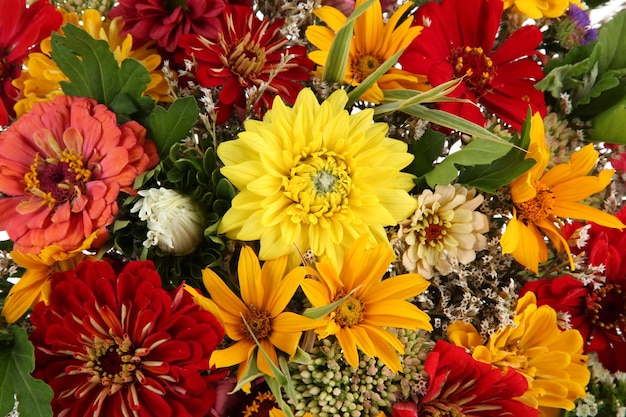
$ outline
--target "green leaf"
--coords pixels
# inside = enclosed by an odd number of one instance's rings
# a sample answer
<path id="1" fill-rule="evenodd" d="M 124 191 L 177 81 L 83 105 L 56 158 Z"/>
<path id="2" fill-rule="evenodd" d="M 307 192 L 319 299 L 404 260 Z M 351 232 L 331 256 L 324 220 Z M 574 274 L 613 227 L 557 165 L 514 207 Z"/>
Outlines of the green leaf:
<path id="1" fill-rule="evenodd" d="M 409 143 L 408 148 L 410 153 L 414 155 L 414 160 L 403 171 L 411 173 L 417 177 L 415 181 L 418 192 L 427 187 L 425 175 L 433 169 L 435 165 L 435 161 L 441 156 L 445 145 L 446 137 L 444 134 L 428 129 L 419 140 Z"/>
<path id="2" fill-rule="evenodd" d="M 356 18 L 366 11 L 376 0 L 367 0 L 359 5 L 349 17 L 344 25 L 337 33 L 331 45 L 323 72 L 322 80 L 332 83 L 343 83 L 348 63 L 350 47 L 353 36 L 353 29 L 355 24 Z"/>
<path id="3" fill-rule="evenodd" d="M 233 389 L 229 394 L 232 394 L 244 388 L 248 384 L 265 375 L 259 371 L 256 364 L 256 356 L 253 355 L 248 362 L 248 366 L 245 371 L 242 377 L 238 380 L 236 385 Z"/>
<path id="4" fill-rule="evenodd" d="M 267 362 L 274 376 L 274 379 L 282 386 L 286 386 L 288 382 L 287 378 L 281 371 L 273 362 L 270 357 L 260 344 L 256 337 L 254 333 L 248 324 L 245 318 L 242 315 L 242 320 L 245 326 L 253 340 L 257 346 L 259 352 L 263 355 Z"/>
<path id="5" fill-rule="evenodd" d="M 376 114 L 385 114 L 403 110 L 416 104 L 442 102 L 464 102 L 471 103 L 470 100 L 451 97 L 446 96 L 453 92 L 464 79 L 461 78 L 448 81 L 426 91 L 421 91 L 406 89 L 384 90 L 385 101 L 390 103 L 382 104 L 376 108 Z"/>
<path id="6" fill-rule="evenodd" d="M 450 183 L 456 179 L 459 174 L 459 168 L 456 166 L 471 166 L 489 164 L 507 154 L 511 149 L 512 145 L 508 143 L 498 143 L 489 141 L 473 139 L 469 144 L 465 145 L 459 150 L 449 155 L 444 160 L 437 164 L 433 170 L 426 174 L 425 178 L 429 186 L 433 187 L 438 184 L 445 184 Z"/>
<path id="7" fill-rule="evenodd" d="M 167 156 L 171 147 L 181 139 L 188 135 L 190 130 L 197 120 L 200 111 L 196 101 L 193 97 L 185 97 L 175 101 L 167 110 L 159 106 L 146 118 L 145 123 L 148 133 L 148 137 L 154 141 L 157 145 L 161 159 Z"/>
<path id="8" fill-rule="evenodd" d="M 359 288 L 355 288 L 349 293 L 334 302 L 324 306 L 308 308 L 301 314 L 304 316 L 316 320 L 320 319 L 328 315 L 338 307 L 351 295 Z"/>
<path id="9" fill-rule="evenodd" d="M 348 99 L 347 107 L 350 107 L 373 85 L 395 64 L 404 51 L 404 49 L 402 49 L 388 59 L 382 64 L 374 71 L 362 82 L 356 87 L 348 93 Z"/>
<path id="10" fill-rule="evenodd" d="M 25 329 L 15 326 L 9 326 L 9 330 L 14 333 L 14 343 L 8 346 L 0 345 L 0 415 L 4 416 L 13 409 L 15 393 L 19 402 L 18 410 L 21 416 L 36 417 L 45 417 L 52 416 L 51 402 L 53 395 L 51 388 L 41 380 L 33 378 L 30 374 L 34 368 L 34 349 L 28 338 Z"/>
<path id="11" fill-rule="evenodd" d="M 616 15 L 608 22 L 601 27 L 598 34 L 598 44 L 602 45 L 599 58 L 599 73 L 603 73 L 608 70 L 626 68 L 626 54 L 623 53 L 626 49 L 626 11 L 622 11 Z"/>
<path id="12" fill-rule="evenodd" d="M 626 95 L 622 100 L 611 107 L 605 110 L 592 119 L 592 127 L 590 136 L 590 140 L 620 144 L 626 144 L 626 136 L 624 133 L 626 130 Z"/>

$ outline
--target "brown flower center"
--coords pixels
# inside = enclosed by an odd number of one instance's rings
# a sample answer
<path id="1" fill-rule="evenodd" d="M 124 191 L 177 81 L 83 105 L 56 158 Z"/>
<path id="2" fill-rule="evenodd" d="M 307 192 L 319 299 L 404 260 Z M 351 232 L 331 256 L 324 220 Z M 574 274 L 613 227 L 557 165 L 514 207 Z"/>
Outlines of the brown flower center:
<path id="1" fill-rule="evenodd" d="M 364 305 L 357 297 L 350 295 L 345 299 L 343 303 L 336 308 L 334 312 L 335 314 L 334 321 L 341 327 L 351 327 L 360 323 L 363 319 Z M 346 293 L 339 293 L 333 301 L 337 300 L 344 297 Z"/>
<path id="2" fill-rule="evenodd" d="M 271 409 L 279 408 L 274 396 L 268 391 L 264 392 L 258 392 L 254 398 L 251 404 L 245 406 L 245 410 L 243 413 L 243 417 L 269 417 Z"/>
<path id="3" fill-rule="evenodd" d="M 91 171 L 85 167 L 82 159 L 82 155 L 78 154 L 73 151 L 67 150 L 63 151 L 60 159 L 48 158 L 44 160 L 40 158 L 39 154 L 36 154 L 33 164 L 31 164 L 30 169 L 24 176 L 25 190 L 43 199 L 50 207 L 57 203 L 71 200 L 73 196 L 81 192 L 84 188 L 84 184 L 90 180 L 92 175 Z"/>
<path id="4" fill-rule="evenodd" d="M 604 285 L 599 289 L 595 291 L 587 297 L 587 309 L 586 313 L 591 322 L 596 326 L 606 329 L 614 329 L 623 325 L 626 323 L 626 295 L 619 284 L 609 284 Z"/>
<path id="5" fill-rule="evenodd" d="M 529 200 L 515 205 L 519 211 L 519 216 L 520 220 L 526 220 L 531 222 L 535 222 L 546 218 L 551 215 L 555 198 L 553 192 L 546 186 L 534 180 L 533 185 L 536 190 L 536 196 Z"/>
<path id="6" fill-rule="evenodd" d="M 354 79 L 358 82 L 362 82 L 373 72 L 385 61 L 382 57 L 366 53 L 356 57 L 351 63 L 352 70 L 354 75 Z"/>
<path id="7" fill-rule="evenodd" d="M 243 318 L 258 341 L 269 337 L 272 331 L 271 320 L 270 314 L 267 311 L 259 310 L 254 306 L 249 306 L 249 310 L 247 314 L 245 314 Z M 247 335 L 249 340 L 253 340 L 245 324 L 243 322 L 240 329 Z"/>
<path id="8" fill-rule="evenodd" d="M 454 70 L 454 75 L 458 78 L 465 77 L 465 83 L 468 89 L 473 91 L 479 97 L 491 91 L 491 83 L 497 72 L 492 60 L 484 52 L 481 47 L 472 47 L 466 46 L 457 48 L 452 51 L 452 56 L 451 60 Z"/>

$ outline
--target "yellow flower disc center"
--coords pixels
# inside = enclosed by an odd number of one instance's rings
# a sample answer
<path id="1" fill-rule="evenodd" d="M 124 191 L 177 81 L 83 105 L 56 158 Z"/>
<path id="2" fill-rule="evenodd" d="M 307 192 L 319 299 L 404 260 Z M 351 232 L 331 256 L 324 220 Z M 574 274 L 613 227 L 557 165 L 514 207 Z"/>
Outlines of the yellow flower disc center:
<path id="1" fill-rule="evenodd" d="M 348 199 L 352 186 L 350 174 L 351 170 L 343 157 L 333 152 L 322 151 L 314 153 L 295 164 L 288 177 L 284 177 L 282 187 L 284 195 L 294 203 L 289 207 L 288 212 L 294 222 L 310 224 L 317 224 L 320 217 L 331 217 L 348 209 Z"/>
<path id="2" fill-rule="evenodd" d="M 626 321 L 626 295 L 619 284 L 609 284 L 604 285 L 587 297 L 587 315 L 590 321 L 595 325 L 605 329 L 614 329 L 623 325 Z"/>
<path id="3" fill-rule="evenodd" d="M 484 52 L 482 48 L 465 46 L 464 48 L 458 47 L 453 53 L 452 63 L 455 77 L 460 78 L 465 77 L 464 81 L 469 90 L 474 91 L 477 96 L 481 96 L 491 90 L 491 83 L 496 74 L 496 68 L 490 58 Z"/>
<path id="4" fill-rule="evenodd" d="M 259 310 L 254 306 L 249 306 L 249 312 L 243 316 L 250 329 L 256 338 L 260 340 L 267 338 L 271 333 L 272 329 L 271 324 L 271 318 L 268 312 L 263 310 Z M 242 331 L 248 335 L 249 340 L 253 340 L 246 326 L 242 322 Z"/>
<path id="5" fill-rule="evenodd" d="M 335 314 L 334 321 L 341 327 L 350 327 L 359 324 L 363 319 L 364 305 L 359 299 L 352 295 L 349 295 L 346 299 L 340 306 L 335 309 Z M 342 298 L 345 294 L 343 295 L 338 295 L 337 299 Z"/>
<path id="6" fill-rule="evenodd" d="M 362 82 L 384 62 L 384 59 L 378 56 L 366 53 L 365 54 L 359 55 L 353 60 L 351 64 L 354 77 L 355 81 Z"/>
<path id="7" fill-rule="evenodd" d="M 246 36 L 237 43 L 231 46 L 227 64 L 231 71 L 243 78 L 255 78 L 261 72 L 265 65 L 266 59 L 265 49 L 256 41 L 252 39 L 252 35 L 248 33 Z"/>
<path id="8" fill-rule="evenodd" d="M 24 176 L 25 190 L 43 199 L 50 207 L 57 203 L 69 201 L 76 195 L 82 192 L 84 185 L 92 178 L 92 172 L 84 166 L 81 154 L 68 150 L 62 152 L 60 159 L 53 158 L 41 159 L 37 152 L 34 161 L 30 166 L 30 170 Z"/>
<path id="9" fill-rule="evenodd" d="M 546 218 L 551 215 L 555 198 L 553 192 L 546 186 L 534 180 L 533 185 L 536 190 L 536 195 L 531 200 L 516 204 L 519 211 L 519 219 L 529 221 L 533 223 Z"/>

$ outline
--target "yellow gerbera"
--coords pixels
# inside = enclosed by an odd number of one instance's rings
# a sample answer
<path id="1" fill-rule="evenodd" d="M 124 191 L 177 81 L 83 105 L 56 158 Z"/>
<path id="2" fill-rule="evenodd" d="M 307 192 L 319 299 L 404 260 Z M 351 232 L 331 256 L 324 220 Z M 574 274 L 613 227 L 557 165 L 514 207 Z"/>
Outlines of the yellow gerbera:
<path id="1" fill-rule="evenodd" d="M 512 198 L 515 205 L 513 217 L 509 222 L 501 240 L 503 253 L 511 253 L 516 260 L 537 274 L 539 262 L 546 262 L 548 255 L 547 247 L 540 230 L 546 234 L 559 252 L 566 251 L 569 256 L 572 270 L 574 265 L 568 245 L 562 234 L 561 227 L 564 218 L 589 220 L 604 226 L 622 229 L 626 226 L 614 216 L 578 202 L 604 189 L 610 182 L 614 171 L 609 169 L 601 171 L 597 177 L 587 175 L 597 162 L 598 152 L 594 150 L 594 145 L 590 144 L 575 152 L 571 157 L 569 163 L 560 164 L 545 172 L 550 156 L 549 148 L 546 144 L 544 126 L 540 115 L 536 113 L 532 118 L 530 136 L 530 144 L 526 158 L 532 158 L 537 162 L 529 171 L 512 182 L 511 187 Z"/>
<path id="2" fill-rule="evenodd" d="M 32 254 L 25 254 L 19 251 L 15 250 L 9 254 L 16 264 L 26 269 L 19 281 L 11 288 L 7 296 L 1 313 L 8 323 L 13 323 L 25 314 L 29 308 L 42 301 L 47 305 L 51 291 L 50 279 L 54 273 L 72 270 L 83 260 L 94 258 L 83 252 L 92 246 L 93 242 L 96 238 L 97 233 L 93 233 L 85 240 L 81 246 L 71 251 L 64 251 L 60 246 L 54 245 L 45 247 L 38 255 Z"/>
<path id="3" fill-rule="evenodd" d="M 380 1 L 376 1 L 361 15 L 356 19 L 350 48 L 349 61 L 344 78 L 344 83 L 357 86 L 389 58 L 409 45 L 421 32 L 422 26 L 412 26 L 413 16 L 404 16 L 409 8 L 413 6 L 413 2 L 406 2 L 390 17 L 388 23 L 384 23 Z M 309 58 L 318 65 L 317 73 L 320 77 L 327 62 L 330 48 L 338 31 L 347 22 L 347 17 L 338 9 L 328 6 L 324 6 L 315 10 L 314 14 L 329 26 L 309 26 L 306 31 L 306 38 L 320 50 L 310 52 Z M 362 99 L 376 104 L 383 100 L 383 89 L 411 89 L 426 90 L 425 79 L 398 68 L 392 68 L 361 96 Z M 357 0 L 354 7 L 358 7 L 364 0 Z M 405 18 L 401 23 L 401 18 Z"/>
<path id="4" fill-rule="evenodd" d="M 287 256 L 265 262 L 261 268 L 257 256 L 251 248 L 246 246 L 241 251 L 238 267 L 238 276 L 241 298 L 234 293 L 217 274 L 208 268 L 203 271 L 203 282 L 210 295 L 213 302 L 220 310 L 225 332 L 236 343 L 224 349 L 214 351 L 210 360 L 211 365 L 221 368 L 239 364 L 239 377 L 244 375 L 251 357 L 256 357 L 258 370 L 270 376 L 274 375 L 264 355 L 257 353 L 257 347 L 245 324 L 249 326 L 261 346 L 275 364 L 278 365 L 277 349 L 291 356 L 295 353 L 303 331 L 313 329 L 319 322 L 291 312 L 283 312 L 304 278 L 306 271 L 303 267 L 298 267 L 285 274 L 287 267 Z"/>
<path id="5" fill-rule="evenodd" d="M 157 51 L 145 45 L 137 49 L 132 49 L 132 35 L 120 36 L 123 25 L 120 19 L 104 20 L 97 10 L 90 9 L 84 11 L 81 18 L 82 24 L 79 23 L 79 16 L 75 13 L 64 13 L 65 24 L 72 24 L 80 26 L 94 38 L 107 41 L 119 64 L 126 58 L 134 58 L 141 62 L 150 72 L 150 81 L 146 88 L 145 94 L 149 95 L 157 101 L 171 102 L 172 98 L 168 94 L 168 84 L 160 69 L 161 58 Z M 14 108 L 18 116 L 28 112 L 36 102 L 42 102 L 51 101 L 54 97 L 64 94 L 61 88 L 60 82 L 69 80 L 66 75 L 62 73 L 55 62 L 50 58 L 51 46 L 51 36 L 40 42 L 41 52 L 31 53 L 24 64 L 26 68 L 17 79 L 13 80 L 13 85 L 21 90 L 22 98 L 15 104 Z"/>
<path id="6" fill-rule="evenodd" d="M 571 3 L 583 8 L 583 4 L 578 0 L 504 0 L 504 9 L 514 6 L 517 11 L 533 19 L 539 19 L 543 17 L 550 18 L 557 18 L 564 14 Z"/>
<path id="7" fill-rule="evenodd" d="M 429 284 L 420 274 L 405 274 L 381 280 L 395 256 L 392 249 L 381 243 L 370 249 L 366 249 L 367 236 L 357 239 L 347 252 L 343 265 L 339 271 L 325 256 L 316 265 L 316 269 L 309 268 L 309 273 L 319 279 L 308 278 L 303 281 L 301 286 L 306 296 L 314 307 L 325 306 L 346 296 L 345 300 L 324 319 L 324 324 L 315 330 L 322 339 L 334 334 L 342 349 L 346 362 L 357 369 L 359 362 L 358 348 L 371 357 L 377 357 L 395 372 L 402 371 L 402 366 L 397 353 L 404 353 L 403 343 L 384 327 L 397 327 L 416 330 L 420 329 L 433 330 L 428 315 L 406 300 L 414 297 L 426 290 Z"/>
<path id="8" fill-rule="evenodd" d="M 511 367 L 525 376 L 528 382 L 528 390 L 520 400 L 540 411 L 542 415 L 550 415 L 553 408 L 570 410 L 575 407 L 574 399 L 586 396 L 585 388 L 589 381 L 590 375 L 587 365 L 587 356 L 583 355 L 583 339 L 577 329 L 561 331 L 558 326 L 556 311 L 547 305 L 537 307 L 535 294 L 528 291 L 518 302 L 514 319 L 515 326 L 509 326 L 492 334 L 486 344 L 481 344 L 479 334 L 472 325 L 461 322 L 452 323 L 448 328 L 448 337 L 451 342 L 471 350 L 473 357 L 477 360 L 489 363 L 504 369 Z"/>
<path id="9" fill-rule="evenodd" d="M 304 252 L 310 249 L 318 256 L 326 254 L 337 266 L 346 247 L 362 234 L 370 236 L 370 243 L 383 242 L 389 245 L 384 226 L 394 225 L 415 211 L 416 200 L 407 193 L 413 186 L 412 175 L 400 172 L 413 158 L 404 142 L 385 137 L 388 126 L 383 123 L 372 123 L 373 110 L 369 109 L 350 115 L 344 108 L 348 99 L 345 91 L 339 89 L 320 105 L 310 89 L 304 89 L 299 93 L 293 108 L 288 108 L 278 96 L 262 121 L 245 121 L 245 129 L 236 140 L 220 143 L 217 152 L 225 166 L 221 171 L 240 191 L 232 201 L 232 206 L 222 219 L 218 231 L 233 239 L 251 241 L 260 239 L 260 259 L 272 259 L 291 253 L 299 263 L 298 250 Z"/>

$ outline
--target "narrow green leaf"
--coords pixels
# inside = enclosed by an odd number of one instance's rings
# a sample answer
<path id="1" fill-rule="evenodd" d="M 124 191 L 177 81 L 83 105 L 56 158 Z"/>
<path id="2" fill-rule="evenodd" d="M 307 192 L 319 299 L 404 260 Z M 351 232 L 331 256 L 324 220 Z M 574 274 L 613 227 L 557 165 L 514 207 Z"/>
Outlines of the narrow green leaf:
<path id="1" fill-rule="evenodd" d="M 157 106 L 151 114 L 146 118 L 145 123 L 148 133 L 148 137 L 154 141 L 157 145 L 161 159 L 167 156 L 172 146 L 186 136 L 197 120 L 200 111 L 196 101 L 193 97 L 185 97 L 175 101 L 167 110 L 162 107 Z"/>
<path id="2" fill-rule="evenodd" d="M 459 102 L 472 103 L 470 100 L 451 97 L 446 96 L 453 92 L 458 86 L 462 82 L 461 78 L 448 81 L 424 92 L 415 90 L 384 90 L 385 100 L 393 103 L 386 103 L 379 106 L 375 109 L 376 114 L 384 114 L 392 112 L 399 111 L 417 104 L 441 102 Z"/>
<path id="3" fill-rule="evenodd" d="M 275 398 L 275 400 L 283 412 L 285 413 L 286 417 L 295 417 L 291 409 L 287 403 L 283 400 L 282 395 L 281 388 L 277 381 L 271 378 L 266 377 L 265 379 L 271 391 Z"/>
<path id="4" fill-rule="evenodd" d="M 260 344 L 258 340 L 252 330 L 243 316 L 242 315 L 242 320 L 253 340 L 257 346 L 258 350 L 264 357 L 268 363 L 272 372 L 274 375 L 273 379 L 274 379 L 282 386 L 286 386 L 288 382 L 286 377 L 277 366 L 273 362 L 267 353 Z"/>
<path id="5" fill-rule="evenodd" d="M 34 347 L 29 341 L 25 329 L 12 325 L 8 327 L 14 336 L 13 343 L 6 345 L 0 345 L 0 416 L 8 414 L 13 408 L 15 393 L 19 402 L 18 411 L 22 416 L 35 417 L 52 417 L 51 401 L 53 396 L 51 388 L 44 382 L 31 376 L 34 366 Z"/>
<path id="6" fill-rule="evenodd" d="M 348 102 L 347 107 L 351 106 L 394 65 L 397 61 L 404 51 L 404 49 L 402 49 L 388 59 L 382 64 L 364 80 L 356 87 L 348 93 Z"/>
<path id="7" fill-rule="evenodd" d="M 302 314 L 304 316 L 315 320 L 319 320 L 329 314 L 338 307 L 351 295 L 359 288 L 357 287 L 349 293 L 340 299 L 339 299 L 334 302 L 324 306 L 318 307 L 307 308 Z"/>
<path id="8" fill-rule="evenodd" d="M 236 385 L 233 389 L 229 394 L 232 394 L 240 390 L 245 386 L 263 376 L 265 375 L 259 371 L 256 364 L 256 356 L 252 356 L 248 362 L 248 366 L 245 371 L 242 377 L 238 380 Z"/>
<path id="9" fill-rule="evenodd" d="M 354 12 L 349 16 L 345 24 L 337 32 L 329 51 L 327 60 L 323 71 L 322 80 L 332 83 L 343 83 L 348 63 L 350 47 L 353 36 L 353 30 L 356 19 L 360 15 L 373 4 L 375 0 L 367 0 L 355 8 Z"/>

